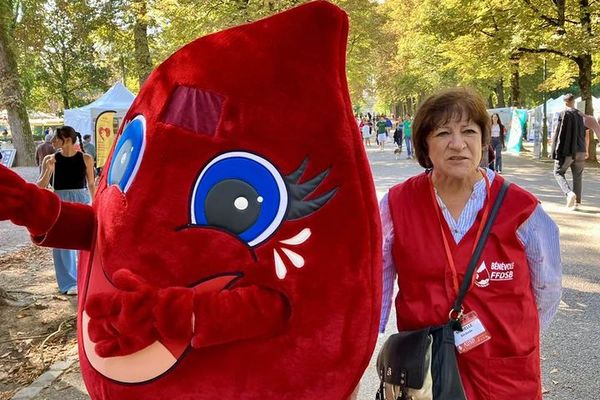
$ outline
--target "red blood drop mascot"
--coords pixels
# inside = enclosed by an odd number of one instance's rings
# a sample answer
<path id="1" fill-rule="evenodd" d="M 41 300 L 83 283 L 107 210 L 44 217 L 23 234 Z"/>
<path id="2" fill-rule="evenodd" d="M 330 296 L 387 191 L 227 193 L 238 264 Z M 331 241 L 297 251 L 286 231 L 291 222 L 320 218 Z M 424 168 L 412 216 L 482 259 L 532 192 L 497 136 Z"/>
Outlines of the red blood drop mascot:
<path id="1" fill-rule="evenodd" d="M 0 217 L 27 227 L 36 243 L 47 246 L 82 250 L 78 275 L 79 294 L 78 333 L 81 370 L 92 400 L 241 399 L 340 400 L 348 398 L 367 365 L 375 343 L 380 305 L 380 230 L 372 179 L 352 112 L 345 77 L 345 48 L 348 26 L 346 13 L 329 3 L 316 1 L 257 22 L 203 37 L 180 49 L 151 74 L 127 114 L 104 172 L 92 206 L 61 202 L 53 193 L 26 183 L 5 167 L 0 168 Z"/>

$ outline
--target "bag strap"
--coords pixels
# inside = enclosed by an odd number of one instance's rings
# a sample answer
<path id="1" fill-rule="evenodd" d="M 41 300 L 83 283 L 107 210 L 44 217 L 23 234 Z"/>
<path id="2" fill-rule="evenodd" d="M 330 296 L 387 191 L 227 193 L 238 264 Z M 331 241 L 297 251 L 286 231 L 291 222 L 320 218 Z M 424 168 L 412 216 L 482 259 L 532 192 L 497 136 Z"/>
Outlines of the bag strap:
<path id="1" fill-rule="evenodd" d="M 52 190 L 55 190 L 55 184 L 56 166 L 56 154 L 57 153 L 53 154 L 53 158 L 55 159 L 54 170 L 52 174 L 51 183 Z"/>
<path id="2" fill-rule="evenodd" d="M 503 200 L 510 184 L 505 179 L 496 198 L 491 211 L 476 247 L 468 265 L 466 273 L 463 280 L 457 297 L 450 313 L 451 319 L 455 319 L 461 315 L 462 307 L 462 303 L 471 283 L 472 276 L 483 249 L 486 243 L 488 236 Z M 452 314 L 456 316 L 456 318 L 452 318 Z"/>

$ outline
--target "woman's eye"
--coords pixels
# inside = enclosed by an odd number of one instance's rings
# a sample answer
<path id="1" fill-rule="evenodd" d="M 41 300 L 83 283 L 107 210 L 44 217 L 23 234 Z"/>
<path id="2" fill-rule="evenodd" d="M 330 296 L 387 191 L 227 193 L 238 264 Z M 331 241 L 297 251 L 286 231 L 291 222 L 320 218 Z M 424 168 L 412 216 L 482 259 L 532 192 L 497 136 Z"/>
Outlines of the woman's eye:
<path id="1" fill-rule="evenodd" d="M 146 120 L 142 115 L 138 115 L 124 128 L 123 132 L 117 141 L 109 167 L 107 181 L 108 185 L 117 185 L 124 193 L 128 190 L 132 183 L 142 160 L 145 146 Z"/>
<path id="2" fill-rule="evenodd" d="M 287 211 L 288 197 L 284 181 L 281 175 L 269 161 L 254 154 L 243 152 L 229 152 L 221 155 L 212 160 L 199 175 L 193 191 L 191 203 L 191 225 L 218 227 L 228 231 L 252 246 L 256 246 L 268 238 L 280 225 Z"/>
<path id="3" fill-rule="evenodd" d="M 435 137 L 436 136 L 440 137 L 448 135 L 450 133 L 447 131 L 439 131 L 435 133 Z"/>
<path id="4" fill-rule="evenodd" d="M 464 133 L 470 135 L 474 135 L 479 134 L 479 132 L 473 129 L 468 129 L 464 131 Z"/>

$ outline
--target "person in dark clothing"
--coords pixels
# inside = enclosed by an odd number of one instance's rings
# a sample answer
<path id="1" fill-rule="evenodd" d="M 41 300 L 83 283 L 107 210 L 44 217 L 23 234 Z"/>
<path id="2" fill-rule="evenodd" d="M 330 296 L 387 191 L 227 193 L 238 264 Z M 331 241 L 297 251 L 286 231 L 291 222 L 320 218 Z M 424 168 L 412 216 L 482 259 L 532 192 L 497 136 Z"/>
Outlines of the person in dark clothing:
<path id="1" fill-rule="evenodd" d="M 587 152 L 589 141 L 589 133 L 586 129 L 583 116 L 578 110 L 574 108 L 575 102 L 574 94 L 566 94 L 564 98 L 566 108 L 560 114 L 552 140 L 552 156 L 555 161 L 554 168 L 554 174 L 558 184 L 566 197 L 566 204 L 568 208 L 578 209 L 581 203 L 582 189 L 582 177 L 585 160 L 588 156 Z M 570 167 L 572 174 L 572 189 L 565 177 L 565 173 Z"/>
<path id="2" fill-rule="evenodd" d="M 36 147 L 36 165 L 41 169 L 43 160 L 47 155 L 54 154 L 55 150 L 52 144 L 53 135 L 49 134 L 45 134 L 45 141 Z"/>

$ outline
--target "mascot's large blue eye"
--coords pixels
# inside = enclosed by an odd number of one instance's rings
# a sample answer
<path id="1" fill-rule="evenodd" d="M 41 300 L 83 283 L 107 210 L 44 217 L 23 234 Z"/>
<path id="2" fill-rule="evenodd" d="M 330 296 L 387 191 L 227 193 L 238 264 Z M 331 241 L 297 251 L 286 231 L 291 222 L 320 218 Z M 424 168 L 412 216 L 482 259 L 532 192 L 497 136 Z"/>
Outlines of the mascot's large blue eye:
<path id="1" fill-rule="evenodd" d="M 118 185 L 123 192 L 127 191 L 132 183 L 141 163 L 145 146 L 145 140 L 146 124 L 145 119 L 142 115 L 138 115 L 125 127 L 121 135 L 118 139 L 109 168 L 107 181 L 109 185 Z"/>
<path id="2" fill-rule="evenodd" d="M 267 239 L 280 225 L 287 211 L 288 196 L 283 178 L 274 166 L 268 161 L 254 154 L 243 152 L 230 152 L 221 155 L 212 160 L 199 175 L 193 191 L 191 203 L 191 225 L 220 227 L 236 235 L 251 246 L 255 246 Z"/>

